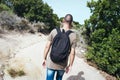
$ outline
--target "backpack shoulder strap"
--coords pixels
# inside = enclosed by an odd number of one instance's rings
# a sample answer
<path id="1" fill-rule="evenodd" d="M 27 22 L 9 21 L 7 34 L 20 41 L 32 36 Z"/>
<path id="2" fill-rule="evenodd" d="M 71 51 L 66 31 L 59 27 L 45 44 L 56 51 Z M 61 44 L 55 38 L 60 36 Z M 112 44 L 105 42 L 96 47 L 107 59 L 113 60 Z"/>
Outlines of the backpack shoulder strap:
<path id="1" fill-rule="evenodd" d="M 69 29 L 66 33 L 68 37 L 71 33 L 72 33 L 74 32 L 70 30 Z"/>
<path id="2" fill-rule="evenodd" d="M 61 32 L 60 28 L 58 27 L 56 27 L 57 33 L 60 34 Z"/>

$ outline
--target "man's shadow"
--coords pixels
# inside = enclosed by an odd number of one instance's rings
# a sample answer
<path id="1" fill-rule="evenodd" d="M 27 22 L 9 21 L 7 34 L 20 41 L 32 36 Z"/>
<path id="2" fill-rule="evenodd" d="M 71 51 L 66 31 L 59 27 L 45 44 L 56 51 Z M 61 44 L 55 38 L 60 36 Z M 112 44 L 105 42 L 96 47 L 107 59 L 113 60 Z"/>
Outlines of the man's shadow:
<path id="1" fill-rule="evenodd" d="M 84 75 L 84 72 L 82 71 L 80 72 L 76 75 L 73 75 L 67 78 L 67 80 L 85 80 L 85 78 L 81 76 Z"/>

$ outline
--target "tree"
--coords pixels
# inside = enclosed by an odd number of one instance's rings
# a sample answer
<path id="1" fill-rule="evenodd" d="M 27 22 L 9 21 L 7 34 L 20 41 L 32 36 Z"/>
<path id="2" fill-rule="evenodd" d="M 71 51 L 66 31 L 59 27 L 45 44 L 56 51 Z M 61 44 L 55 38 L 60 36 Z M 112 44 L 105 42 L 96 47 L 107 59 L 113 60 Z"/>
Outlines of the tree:
<path id="1" fill-rule="evenodd" d="M 79 28 L 84 26 L 79 23 L 80 22 L 73 21 L 73 27 L 77 29 L 81 29 Z"/>
<path id="2" fill-rule="evenodd" d="M 97 1 L 91 0 L 91 2 L 88 2 L 87 5 L 90 9 L 92 14 L 89 19 L 85 21 L 85 25 L 87 30 L 86 32 L 86 36 L 87 34 L 89 38 L 89 45 L 87 57 L 88 59 L 89 60 L 97 64 L 99 68 L 115 76 L 119 76 L 120 77 L 120 45 L 119 46 L 120 42 L 120 0 L 99 0 Z"/>
<path id="3" fill-rule="evenodd" d="M 119 28 L 120 30 L 120 24 L 119 26 L 120 22 L 120 17 L 119 19 L 120 15 L 120 1 L 118 0 L 102 0 L 94 1 L 92 0 L 91 2 L 87 2 L 89 3 L 87 4 L 93 14 L 90 18 L 87 24 L 87 26 L 91 26 L 91 31 L 95 31 L 93 30 L 102 28 L 106 30 L 106 35 L 108 32 L 108 35 L 110 31 L 111 32 L 113 28 Z"/>
<path id="4" fill-rule="evenodd" d="M 43 3 L 43 1 L 41 0 L 6 0 L 7 3 L 6 3 L 12 10 L 13 8 L 13 10 L 18 16 L 27 18 L 29 21 L 34 22 L 39 22 L 37 21 L 43 22 L 47 25 L 49 30 L 53 29 L 56 25 L 57 25 L 59 24 L 55 21 L 59 20 L 59 19 L 56 14 L 54 14 L 52 9 L 47 3 Z"/>

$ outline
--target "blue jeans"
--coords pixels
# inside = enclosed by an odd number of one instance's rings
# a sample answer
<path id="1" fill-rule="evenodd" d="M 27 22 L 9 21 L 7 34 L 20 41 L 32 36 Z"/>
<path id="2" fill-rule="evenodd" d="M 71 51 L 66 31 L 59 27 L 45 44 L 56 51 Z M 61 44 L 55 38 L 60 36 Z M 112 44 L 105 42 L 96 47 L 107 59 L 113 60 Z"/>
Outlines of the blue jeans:
<path id="1" fill-rule="evenodd" d="M 57 72 L 56 76 L 56 80 L 62 80 L 62 78 L 64 74 L 65 71 L 63 70 L 55 70 L 47 68 L 47 75 L 46 80 L 54 80 L 55 71 L 56 72 Z"/>

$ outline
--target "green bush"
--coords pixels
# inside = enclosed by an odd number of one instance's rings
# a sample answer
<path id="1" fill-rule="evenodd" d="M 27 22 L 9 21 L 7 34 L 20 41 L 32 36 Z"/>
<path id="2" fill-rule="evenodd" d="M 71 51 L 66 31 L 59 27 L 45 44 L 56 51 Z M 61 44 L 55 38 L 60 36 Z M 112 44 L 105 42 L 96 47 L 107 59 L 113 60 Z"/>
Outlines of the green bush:
<path id="1" fill-rule="evenodd" d="M 5 11 L 7 11 L 12 12 L 12 11 L 9 7 L 2 3 L 0 3 L 0 12 Z"/>
<path id="2" fill-rule="evenodd" d="M 108 36 L 108 38 L 103 38 L 101 37 L 100 39 L 100 35 L 104 35 L 104 30 L 100 29 L 102 30 L 100 30 L 97 32 L 95 31 L 92 35 L 92 40 L 93 38 L 92 43 L 93 44 L 89 47 L 88 51 L 89 50 L 87 55 L 86 55 L 88 60 L 93 62 L 96 63 L 99 68 L 107 72 L 112 75 L 117 76 L 119 76 L 120 78 L 120 31 L 116 29 L 113 29 L 111 35 Z"/>
<path id="3" fill-rule="evenodd" d="M 23 17 L 27 19 L 31 22 L 43 22 L 47 25 L 48 29 L 48 30 L 52 30 L 55 26 L 59 25 L 59 19 L 57 15 L 53 13 L 53 9 L 46 3 L 43 2 L 43 0 L 16 0 L 18 1 L 14 0 L 6 0 L 5 4 L 8 5 L 12 10 L 13 8 L 14 13 L 18 15 L 19 17 Z M 9 4 L 10 2 L 11 4 L 11 5 Z"/>
<path id="4" fill-rule="evenodd" d="M 108 73 L 115 76 L 119 79 L 120 75 L 120 10 L 120 0 L 100 0 L 94 1 L 96 0 L 91 0 L 91 2 L 88 2 L 87 5 L 90 9 L 92 14 L 89 19 L 85 21 L 86 33 L 89 39 L 88 40 L 89 49 L 88 47 L 88 54 L 86 55 L 88 60 L 91 61 L 96 64 L 99 68 L 100 69 L 107 72 Z"/>

